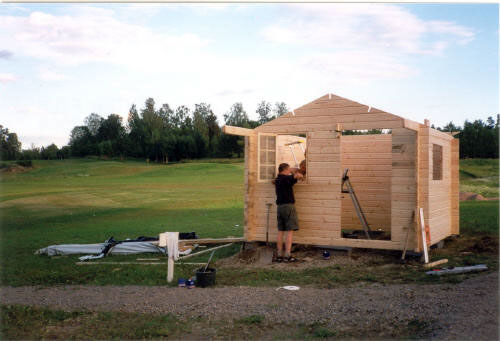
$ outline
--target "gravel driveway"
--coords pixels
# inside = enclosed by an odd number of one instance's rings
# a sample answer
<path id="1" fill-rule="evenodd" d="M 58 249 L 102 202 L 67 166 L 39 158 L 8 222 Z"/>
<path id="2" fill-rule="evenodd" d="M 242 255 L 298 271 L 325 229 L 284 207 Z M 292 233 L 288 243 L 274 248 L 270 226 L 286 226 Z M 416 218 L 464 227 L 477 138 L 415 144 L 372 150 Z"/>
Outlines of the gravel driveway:
<path id="1" fill-rule="evenodd" d="M 431 322 L 433 329 L 431 338 L 437 339 L 476 340 L 498 340 L 498 272 L 473 277 L 459 284 L 413 285 L 384 285 L 376 284 L 360 287 L 343 287 L 331 289 L 302 288 L 298 291 L 261 287 L 222 287 L 207 289 L 194 289 L 140 286 L 66 286 L 45 288 L 41 287 L 1 287 L 0 291 L 2 304 L 34 305 L 66 310 L 121 311 L 147 313 L 172 313 L 181 318 L 202 317 L 218 320 L 238 318 L 260 313 L 270 321 L 289 323 L 299 321 L 303 323 L 323 322 L 339 331 L 353 327 L 366 328 L 383 325 L 390 329 L 405 321 L 418 320 Z"/>

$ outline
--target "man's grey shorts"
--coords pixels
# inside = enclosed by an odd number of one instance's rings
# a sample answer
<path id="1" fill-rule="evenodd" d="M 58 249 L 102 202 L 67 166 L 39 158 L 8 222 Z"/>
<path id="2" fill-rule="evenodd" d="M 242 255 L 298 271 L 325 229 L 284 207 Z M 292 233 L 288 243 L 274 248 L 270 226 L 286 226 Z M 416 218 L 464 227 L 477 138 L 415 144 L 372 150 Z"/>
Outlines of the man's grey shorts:
<path id="1" fill-rule="evenodd" d="M 297 230 L 299 229 L 298 222 L 297 214 L 296 212 L 295 205 L 290 203 L 291 204 L 285 204 L 277 205 L 277 209 L 278 231 L 286 231 Z"/>

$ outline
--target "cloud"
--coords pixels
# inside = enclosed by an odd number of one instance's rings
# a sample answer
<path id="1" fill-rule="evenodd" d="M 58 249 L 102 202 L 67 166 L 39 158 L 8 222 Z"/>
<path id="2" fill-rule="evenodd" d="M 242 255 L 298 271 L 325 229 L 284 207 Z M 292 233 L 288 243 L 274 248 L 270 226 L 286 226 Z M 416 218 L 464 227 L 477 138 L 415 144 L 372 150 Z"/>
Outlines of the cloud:
<path id="1" fill-rule="evenodd" d="M 256 92 L 254 91 L 256 90 L 250 89 L 235 90 L 233 89 L 225 89 L 221 91 L 215 93 L 215 96 L 225 96 L 244 95 Z"/>
<path id="2" fill-rule="evenodd" d="M 287 14 L 275 23 L 264 28 L 261 33 L 267 40 L 278 43 L 297 45 L 305 45 L 323 48 L 348 49 L 358 49 L 362 47 L 366 49 L 391 50 L 398 53 L 425 54 L 437 53 L 441 51 L 443 44 L 436 46 L 432 38 L 437 35 L 444 36 L 448 42 L 466 43 L 474 39 L 474 33 L 472 29 L 448 21 L 424 21 L 401 6 L 382 4 L 292 4 L 288 6 Z"/>
<path id="3" fill-rule="evenodd" d="M 11 73 L 0 73 L 0 83 L 5 83 L 14 82 L 18 79 L 17 76 Z"/>
<path id="4" fill-rule="evenodd" d="M 318 74 L 328 75 L 332 79 L 328 84 L 338 84 L 343 82 L 356 83 L 388 79 L 403 79 L 419 73 L 415 65 L 409 63 L 409 57 L 417 55 L 441 55 L 453 44 L 465 44 L 474 39 L 474 33 L 472 29 L 448 21 L 425 21 L 401 6 L 382 4 L 337 4 L 290 4 L 277 21 L 263 28 L 260 33 L 265 39 L 278 45 L 302 48 L 304 55 L 301 65 Z"/>
<path id="5" fill-rule="evenodd" d="M 368 53 L 365 51 L 341 51 L 337 52 L 324 54 L 317 54 L 304 59 L 302 62 L 303 67 L 316 72 L 319 76 L 327 74 L 333 83 L 339 83 L 347 81 L 351 83 L 362 83 L 369 80 L 380 79 L 403 79 L 416 74 L 416 70 L 398 60 L 398 58 L 389 54 L 384 54 Z"/>
<path id="6" fill-rule="evenodd" d="M 10 106 L 3 109 L 4 114 L 2 118 L 4 126 L 9 128 L 10 131 L 17 133 L 22 144 L 22 148 L 29 148 L 32 143 L 39 146 L 55 143 L 60 147 L 67 143 L 69 138 L 69 132 L 74 124 L 71 117 L 65 113 L 55 113 L 51 110 L 39 105 L 31 105 Z"/>
<path id="7" fill-rule="evenodd" d="M 38 74 L 40 79 L 46 81 L 59 81 L 68 79 L 69 77 L 64 74 L 60 73 L 61 72 L 54 71 L 48 68 L 42 68 L 39 70 L 39 74 Z"/>
<path id="8" fill-rule="evenodd" d="M 158 33 L 149 28 L 120 21 L 113 17 L 113 11 L 85 6 L 81 12 L 73 15 L 63 15 L 59 16 L 35 11 L 27 16 L 0 16 L 0 46 L 8 46 L 14 49 L 18 54 L 65 65 L 77 65 L 96 62 L 104 62 L 151 70 L 156 68 L 169 69 L 175 68 L 176 63 L 189 60 L 189 56 L 195 55 L 208 43 L 196 35 L 187 33 L 179 34 Z"/>
<path id="9" fill-rule="evenodd" d="M 0 59 L 10 59 L 13 55 L 13 53 L 11 51 L 3 49 L 4 50 L 0 50 Z"/>

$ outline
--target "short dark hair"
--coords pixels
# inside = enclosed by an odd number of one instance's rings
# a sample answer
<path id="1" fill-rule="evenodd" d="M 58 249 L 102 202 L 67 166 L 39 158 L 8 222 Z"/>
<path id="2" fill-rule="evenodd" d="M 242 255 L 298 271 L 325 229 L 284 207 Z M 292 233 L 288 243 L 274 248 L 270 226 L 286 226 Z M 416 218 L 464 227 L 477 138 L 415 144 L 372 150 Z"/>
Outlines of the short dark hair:
<path id="1" fill-rule="evenodd" d="M 278 168 L 279 173 L 280 173 L 290 167 L 288 163 L 281 163 Z"/>

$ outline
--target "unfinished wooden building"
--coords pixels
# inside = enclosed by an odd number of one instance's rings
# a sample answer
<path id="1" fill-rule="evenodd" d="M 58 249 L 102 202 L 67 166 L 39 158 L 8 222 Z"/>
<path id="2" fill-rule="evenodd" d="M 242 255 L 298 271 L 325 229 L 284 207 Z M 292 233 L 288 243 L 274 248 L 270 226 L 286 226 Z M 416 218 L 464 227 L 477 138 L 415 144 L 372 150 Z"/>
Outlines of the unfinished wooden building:
<path id="1" fill-rule="evenodd" d="M 459 164 L 458 140 L 451 135 L 431 128 L 428 122 L 421 124 L 332 94 L 328 94 L 254 129 L 224 126 L 223 133 L 245 136 L 245 239 L 249 241 L 266 241 L 267 210 L 270 209 L 269 240 L 275 242 L 277 232 L 275 188 L 271 180 L 276 176 L 278 163 L 287 162 L 293 167 L 305 159 L 307 170 L 305 179 L 294 186 L 300 230 L 294 234 L 294 242 L 302 244 L 403 250 L 406 244 L 409 250 L 420 252 L 422 248 L 422 235 L 417 220 L 419 208 L 423 208 L 425 223 L 429 228 L 430 246 L 449 236 L 459 233 L 458 170 Z M 352 237 L 351 231 L 362 230 L 361 222 L 356 213 L 350 195 L 341 191 L 343 173 L 346 168 L 351 182 L 371 231 L 383 232 L 384 238 L 364 238 Z M 366 134 L 372 129 L 379 129 L 376 134 Z"/>

